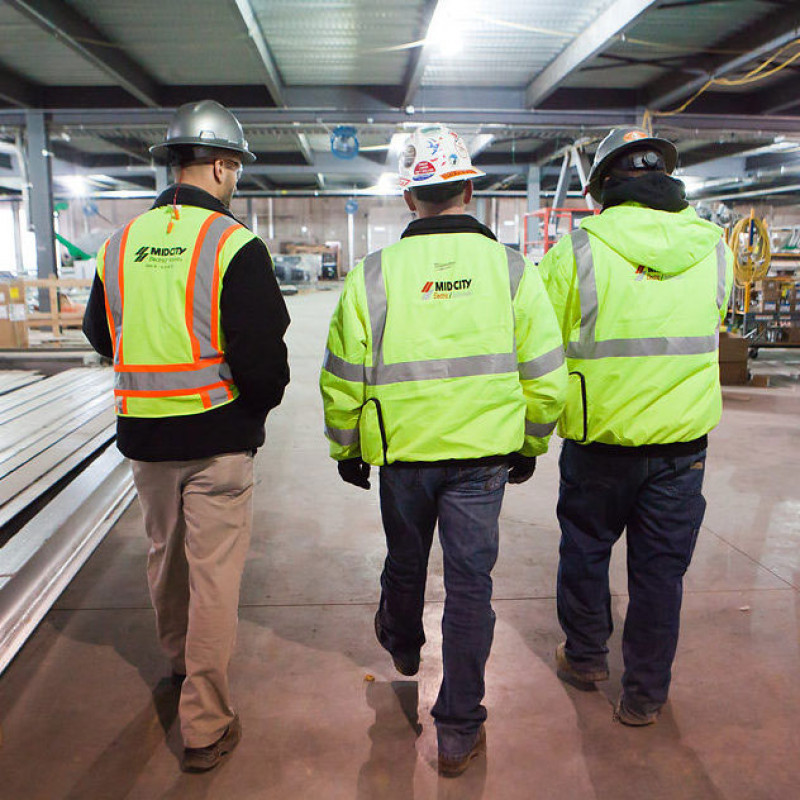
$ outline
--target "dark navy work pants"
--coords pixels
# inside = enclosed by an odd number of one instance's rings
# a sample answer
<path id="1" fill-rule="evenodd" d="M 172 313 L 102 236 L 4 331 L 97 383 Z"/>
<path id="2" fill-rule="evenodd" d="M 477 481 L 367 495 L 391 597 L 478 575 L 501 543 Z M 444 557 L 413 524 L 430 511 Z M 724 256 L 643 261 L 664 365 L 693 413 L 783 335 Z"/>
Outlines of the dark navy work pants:
<path id="1" fill-rule="evenodd" d="M 629 603 L 623 631 L 623 656 L 625 668 L 622 683 L 627 707 L 646 714 L 661 707 L 667 698 L 678 639 L 683 577 L 688 568 L 705 511 L 705 500 L 701 494 L 706 452 L 685 456 L 654 457 L 603 452 L 565 440 L 560 458 L 561 483 L 557 510 L 561 529 L 560 557 L 557 592 L 558 617 L 566 636 L 566 654 L 577 667 L 605 667 L 612 622 L 608 571 L 612 547 L 626 529 Z"/>
<path id="2" fill-rule="evenodd" d="M 459 467 L 452 466 L 382 467 L 380 474 L 381 510 L 388 552 L 381 580 L 380 618 L 384 634 L 382 644 L 392 653 L 417 651 L 425 641 L 422 620 L 428 560 L 437 521 L 444 562 L 445 603 L 442 624 L 443 652 L 443 679 L 437 700 L 431 712 L 435 720 L 440 753 L 458 759 L 472 748 L 478 730 L 487 713 L 481 702 L 484 695 L 484 673 L 493 638 L 495 615 L 491 606 L 492 582 L 490 574 L 498 556 L 499 528 L 498 521 L 507 478 L 507 465 Z"/>

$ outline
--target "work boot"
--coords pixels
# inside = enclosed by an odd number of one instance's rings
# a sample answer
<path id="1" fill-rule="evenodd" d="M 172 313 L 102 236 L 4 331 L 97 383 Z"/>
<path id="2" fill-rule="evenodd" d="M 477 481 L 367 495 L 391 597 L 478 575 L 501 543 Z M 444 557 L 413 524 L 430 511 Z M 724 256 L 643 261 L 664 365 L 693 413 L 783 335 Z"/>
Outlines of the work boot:
<path id="1" fill-rule="evenodd" d="M 380 609 L 375 614 L 374 622 L 375 632 L 377 639 L 381 646 L 389 652 L 392 658 L 396 670 L 401 674 L 409 677 L 418 674 L 421 659 L 419 650 L 407 652 L 392 653 L 386 646 L 383 641 L 384 632 L 380 619 Z"/>
<path id="2" fill-rule="evenodd" d="M 647 726 L 655 723 L 660 713 L 660 708 L 650 712 L 640 712 L 630 707 L 625 700 L 624 694 L 621 694 L 614 711 L 613 720 L 628 726 L 637 727 Z"/>
<path id="3" fill-rule="evenodd" d="M 607 668 L 580 668 L 573 665 L 569 660 L 565 651 L 565 641 L 557 646 L 555 656 L 557 677 L 567 683 L 585 691 L 594 688 L 595 682 L 608 680 L 609 672 Z"/>
<path id="4" fill-rule="evenodd" d="M 235 749 L 241 738 L 241 724 L 237 714 L 221 736 L 214 742 L 206 747 L 198 748 L 184 748 L 181 767 L 184 772 L 205 772 L 217 766 L 223 758 Z"/>
<path id="5" fill-rule="evenodd" d="M 475 742 L 472 748 L 464 755 L 458 758 L 452 758 L 440 752 L 438 756 L 438 771 L 441 776 L 446 777 L 456 777 L 462 774 L 468 767 L 471 761 L 486 751 L 486 734 L 484 725 L 481 725 Z"/>

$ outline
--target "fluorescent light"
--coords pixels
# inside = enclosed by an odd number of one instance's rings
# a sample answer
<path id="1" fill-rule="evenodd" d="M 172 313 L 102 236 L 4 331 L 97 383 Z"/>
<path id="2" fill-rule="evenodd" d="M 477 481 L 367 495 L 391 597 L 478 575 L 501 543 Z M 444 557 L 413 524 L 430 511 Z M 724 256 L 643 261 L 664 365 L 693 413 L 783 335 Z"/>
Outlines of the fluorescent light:
<path id="1" fill-rule="evenodd" d="M 65 185 L 73 196 L 80 197 L 85 197 L 88 193 L 89 186 L 85 177 L 81 175 L 63 175 L 58 177 L 59 182 Z"/>

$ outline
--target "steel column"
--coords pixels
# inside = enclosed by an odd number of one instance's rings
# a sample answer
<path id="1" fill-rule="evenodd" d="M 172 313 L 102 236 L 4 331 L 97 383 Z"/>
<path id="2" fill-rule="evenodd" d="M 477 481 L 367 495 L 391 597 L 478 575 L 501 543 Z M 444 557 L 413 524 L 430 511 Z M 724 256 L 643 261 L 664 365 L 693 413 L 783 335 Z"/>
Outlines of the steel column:
<path id="1" fill-rule="evenodd" d="M 51 168 L 51 154 L 49 150 L 44 112 L 37 110 L 27 110 L 25 114 L 26 120 L 26 154 L 29 182 L 29 223 L 35 233 L 37 257 L 37 274 L 39 278 L 46 279 L 56 274 L 56 261 L 52 179 Z M 50 310 L 49 293 L 45 290 L 39 290 L 39 309 L 45 312 Z"/>
<path id="2" fill-rule="evenodd" d="M 541 208 L 541 168 L 534 165 L 530 165 L 528 170 L 527 185 L 527 211 L 531 212 Z"/>

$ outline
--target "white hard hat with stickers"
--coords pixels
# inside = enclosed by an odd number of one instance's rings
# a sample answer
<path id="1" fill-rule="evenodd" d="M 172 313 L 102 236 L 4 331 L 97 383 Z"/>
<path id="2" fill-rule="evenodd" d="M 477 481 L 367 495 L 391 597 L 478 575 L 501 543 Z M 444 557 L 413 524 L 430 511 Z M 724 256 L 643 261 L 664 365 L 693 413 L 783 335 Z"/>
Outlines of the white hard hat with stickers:
<path id="1" fill-rule="evenodd" d="M 430 125 L 418 129 L 409 136 L 399 159 L 399 185 L 404 190 L 456 181 L 461 181 L 483 176 L 485 173 L 473 167 L 468 150 L 460 136 L 443 125 Z"/>

